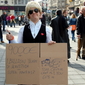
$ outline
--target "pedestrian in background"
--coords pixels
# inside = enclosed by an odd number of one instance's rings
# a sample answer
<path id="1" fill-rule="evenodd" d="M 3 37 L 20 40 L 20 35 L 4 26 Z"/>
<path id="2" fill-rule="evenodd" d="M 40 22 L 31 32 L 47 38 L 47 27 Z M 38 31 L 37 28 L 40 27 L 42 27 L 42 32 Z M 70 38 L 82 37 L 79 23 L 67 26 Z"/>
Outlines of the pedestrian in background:
<path id="1" fill-rule="evenodd" d="M 68 11 L 64 9 L 62 12 L 62 13 L 68 24 L 69 24 L 70 16 L 68 15 Z"/>
<path id="2" fill-rule="evenodd" d="M 21 18 L 21 24 L 24 25 L 24 15 L 22 15 Z"/>
<path id="3" fill-rule="evenodd" d="M 51 16 L 49 14 L 47 20 L 48 21 L 48 25 L 50 25 L 51 20 Z"/>
<path id="4" fill-rule="evenodd" d="M 78 46 L 77 49 L 78 47 L 77 52 L 76 60 L 78 60 L 79 57 L 81 59 L 80 53 L 82 46 L 82 42 L 81 38 L 78 38 L 77 45 Z M 78 17 L 81 15 L 82 15 L 82 11 L 80 9 L 80 13 Z"/>
<path id="5" fill-rule="evenodd" d="M 69 26 L 70 15 L 69 17 L 68 12 L 65 8 L 62 12 L 62 13 L 64 17 L 67 22 L 68 26 Z M 69 33 L 70 27 L 68 27 L 67 32 Z M 70 39 L 68 39 L 69 47 L 70 45 Z M 67 35 L 70 36 L 69 34 Z M 71 50 L 71 47 L 70 48 Z"/>
<path id="6" fill-rule="evenodd" d="M 21 16 L 18 16 L 19 26 L 21 25 Z"/>
<path id="7" fill-rule="evenodd" d="M 80 40 L 81 38 L 81 42 L 82 44 L 81 43 L 82 47 L 82 59 L 84 59 L 85 61 L 85 6 L 82 6 L 81 10 L 82 14 L 78 17 L 77 22 L 77 36 Z M 78 45 L 78 47 L 79 47 L 79 46 Z M 78 49 L 79 51 L 79 48 Z M 77 50 L 77 52 L 78 52 L 78 51 Z"/>
<path id="8" fill-rule="evenodd" d="M 2 12 L 4 13 L 1 15 L 3 28 L 3 31 L 6 31 L 5 28 L 7 22 L 6 19 L 7 15 L 6 12 Z"/>
<path id="9" fill-rule="evenodd" d="M 44 10 L 42 10 L 42 13 L 41 18 L 40 18 L 43 25 L 46 25 L 46 17 L 44 13 Z"/>
<path id="10" fill-rule="evenodd" d="M 24 19 L 24 25 L 29 24 L 29 20 L 25 14 Z"/>
<path id="11" fill-rule="evenodd" d="M 3 38 L 1 26 L 1 21 L 2 23 L 1 15 L 0 18 L 0 37 L 1 43 L 4 43 Z"/>
<path id="12" fill-rule="evenodd" d="M 75 36 L 76 24 L 77 21 L 76 16 L 75 14 L 72 14 L 70 19 L 69 24 L 71 28 L 72 38 L 73 41 L 76 42 Z"/>
<path id="13" fill-rule="evenodd" d="M 11 16 L 11 28 L 14 24 L 14 28 L 15 26 L 16 21 L 15 23 L 15 17 L 12 13 Z"/>
<path id="14" fill-rule="evenodd" d="M 7 17 L 6 18 L 8 28 L 10 26 L 10 22 L 11 18 L 10 19 L 10 15 L 9 13 Z"/>
<path id="15" fill-rule="evenodd" d="M 69 59 L 70 58 L 70 48 L 68 35 L 67 30 L 69 26 L 67 23 L 67 22 L 64 17 L 63 18 L 62 11 L 60 10 L 57 11 L 57 16 L 51 20 L 51 22 L 50 26 L 51 26 L 53 30 L 52 35 L 54 41 L 56 41 L 56 43 L 67 43 L 67 58 Z M 68 63 L 69 61 L 68 59 Z"/>

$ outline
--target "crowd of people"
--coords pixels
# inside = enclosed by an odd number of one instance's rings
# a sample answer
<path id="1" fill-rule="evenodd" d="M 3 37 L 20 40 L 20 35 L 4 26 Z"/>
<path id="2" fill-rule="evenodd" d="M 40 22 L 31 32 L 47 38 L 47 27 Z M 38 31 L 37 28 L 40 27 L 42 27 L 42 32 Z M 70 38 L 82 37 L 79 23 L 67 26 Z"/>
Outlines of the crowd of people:
<path id="1" fill-rule="evenodd" d="M 29 21 L 27 17 L 26 16 L 26 15 L 13 16 L 15 15 L 13 14 L 8 14 L 4 11 L 2 15 L 0 17 L 0 37 L 1 43 L 4 43 L 3 36 L 3 32 L 7 31 L 6 30 L 6 26 L 9 27 L 14 27 L 15 28 L 17 22 L 19 26 L 21 25 L 25 25 L 29 23 Z"/>

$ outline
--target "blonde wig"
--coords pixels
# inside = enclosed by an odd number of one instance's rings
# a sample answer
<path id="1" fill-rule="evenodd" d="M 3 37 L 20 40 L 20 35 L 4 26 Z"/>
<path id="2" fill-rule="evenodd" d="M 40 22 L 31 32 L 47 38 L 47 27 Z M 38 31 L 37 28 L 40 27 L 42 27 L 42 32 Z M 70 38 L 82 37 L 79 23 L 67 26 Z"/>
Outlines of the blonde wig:
<path id="1" fill-rule="evenodd" d="M 28 11 L 29 13 L 30 8 L 37 8 L 40 12 L 42 15 L 42 9 L 39 3 L 35 1 L 32 1 L 28 2 L 25 8 L 26 15 L 29 19 Z"/>

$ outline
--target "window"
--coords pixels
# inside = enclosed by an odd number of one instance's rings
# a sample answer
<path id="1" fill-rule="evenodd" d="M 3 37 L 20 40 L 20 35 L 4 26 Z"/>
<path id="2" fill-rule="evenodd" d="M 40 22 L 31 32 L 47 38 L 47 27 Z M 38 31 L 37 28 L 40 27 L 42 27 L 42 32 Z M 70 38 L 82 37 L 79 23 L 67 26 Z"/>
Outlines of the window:
<path id="1" fill-rule="evenodd" d="M 15 0 L 15 2 L 13 3 L 17 4 L 17 0 Z"/>
<path id="2" fill-rule="evenodd" d="M 6 4 L 8 4 L 8 1 L 6 0 L 3 2 Z"/>
<path id="3" fill-rule="evenodd" d="M 13 0 L 12 0 L 12 4 L 13 4 Z"/>
<path id="4" fill-rule="evenodd" d="M 3 3 L 3 1 L 0 2 Z"/>
<path id="5" fill-rule="evenodd" d="M 18 0 L 18 4 L 23 4 L 23 0 Z"/>
<path id="6" fill-rule="evenodd" d="M 75 3 L 75 5 L 79 5 L 80 1 L 76 0 Z"/>
<path id="7" fill-rule="evenodd" d="M 25 4 L 27 4 L 28 0 L 25 0 Z"/>

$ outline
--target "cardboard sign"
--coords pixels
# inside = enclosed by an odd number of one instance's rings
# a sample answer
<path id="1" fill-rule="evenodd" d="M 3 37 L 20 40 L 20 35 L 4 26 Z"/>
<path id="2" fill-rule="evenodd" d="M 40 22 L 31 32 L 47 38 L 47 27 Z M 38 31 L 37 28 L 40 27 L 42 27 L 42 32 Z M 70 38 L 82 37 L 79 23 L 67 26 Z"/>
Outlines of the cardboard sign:
<path id="1" fill-rule="evenodd" d="M 38 56 L 39 52 L 39 44 L 7 44 L 6 49 L 6 83 L 11 84 L 26 84 L 24 83 L 28 84 L 29 82 L 29 84 L 33 83 L 35 84 L 39 82 L 39 54 Z"/>
<path id="2" fill-rule="evenodd" d="M 67 73 L 68 75 L 67 68 L 67 48 L 65 43 L 60 44 L 60 43 L 52 45 L 48 45 L 47 43 L 38 44 L 32 43 L 29 44 L 7 44 L 6 49 L 6 83 L 9 84 L 51 84 L 64 85 L 68 85 L 68 78 Z"/>
<path id="3" fill-rule="evenodd" d="M 40 57 L 41 55 L 40 71 L 40 80 L 41 84 L 51 84 L 64 85 L 68 85 L 68 78 L 67 74 L 68 76 L 67 63 L 67 50 L 65 42 L 64 44 L 57 43 L 59 44 L 48 45 L 46 44 L 41 44 L 41 52 Z"/>

